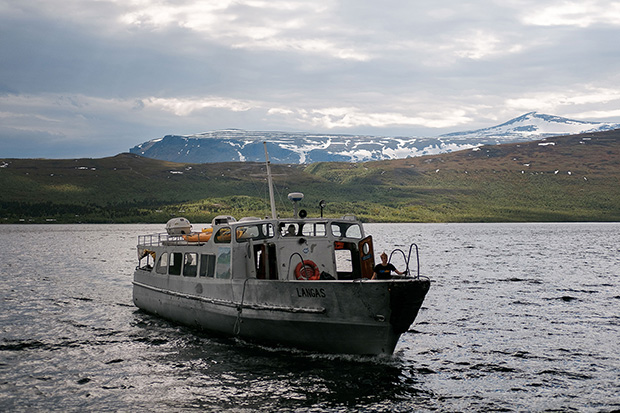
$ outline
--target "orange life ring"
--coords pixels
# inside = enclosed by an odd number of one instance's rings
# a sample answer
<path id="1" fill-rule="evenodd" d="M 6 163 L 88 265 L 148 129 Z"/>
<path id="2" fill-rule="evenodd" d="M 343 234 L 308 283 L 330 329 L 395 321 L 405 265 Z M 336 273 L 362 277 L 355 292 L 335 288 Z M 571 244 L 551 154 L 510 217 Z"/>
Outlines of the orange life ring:
<path id="1" fill-rule="evenodd" d="M 313 261 L 309 260 L 304 260 L 298 264 L 295 269 L 295 275 L 298 280 L 320 280 L 320 272 L 318 267 Z"/>

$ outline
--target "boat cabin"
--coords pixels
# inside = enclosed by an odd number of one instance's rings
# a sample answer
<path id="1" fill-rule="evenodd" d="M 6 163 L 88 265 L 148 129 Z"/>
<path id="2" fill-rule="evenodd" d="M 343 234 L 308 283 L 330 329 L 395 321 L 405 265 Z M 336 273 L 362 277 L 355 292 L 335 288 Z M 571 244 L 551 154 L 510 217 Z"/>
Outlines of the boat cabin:
<path id="1" fill-rule="evenodd" d="M 211 226 L 199 232 L 192 232 L 190 223 L 185 218 L 174 218 L 167 223 L 167 233 L 143 236 L 139 236 L 140 268 L 152 271 L 156 274 L 189 277 L 253 279 L 270 280 L 348 280 L 372 277 L 374 262 L 371 236 L 366 237 L 361 223 L 353 216 L 346 216 L 340 219 L 318 218 L 263 219 L 257 218 L 244 218 L 238 221 L 230 216 L 219 216 L 213 219 Z"/>

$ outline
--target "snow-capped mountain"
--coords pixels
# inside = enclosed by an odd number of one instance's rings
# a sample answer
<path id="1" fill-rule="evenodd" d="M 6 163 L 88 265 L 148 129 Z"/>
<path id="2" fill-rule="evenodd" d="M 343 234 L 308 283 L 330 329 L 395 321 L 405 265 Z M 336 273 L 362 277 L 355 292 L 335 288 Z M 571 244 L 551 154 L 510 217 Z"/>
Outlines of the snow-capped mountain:
<path id="1" fill-rule="evenodd" d="M 561 136 L 602 131 L 616 129 L 620 128 L 620 124 L 610 123 L 589 122 L 569 119 L 552 115 L 540 114 L 536 112 L 530 112 L 502 124 L 492 127 L 471 131 L 452 133 L 441 136 L 445 138 L 469 140 L 476 139 L 493 139 L 498 143 L 533 140 L 556 136 Z"/>
<path id="2" fill-rule="evenodd" d="M 236 161 L 247 161 L 264 162 L 263 142 L 267 142 L 270 160 L 275 163 L 308 163 L 330 161 L 360 162 L 374 160 L 395 159 L 442 153 L 471 148 L 482 145 L 529 141 L 555 136 L 602 131 L 620 128 L 620 124 L 578 121 L 560 117 L 531 112 L 494 127 L 471 131 L 454 133 L 433 137 L 385 137 L 350 135 L 295 133 L 271 131 L 248 131 L 237 129 L 220 130 L 185 136 L 171 135 L 149 141 L 131 148 L 129 152 L 152 158 L 177 162 L 202 163 Z"/>

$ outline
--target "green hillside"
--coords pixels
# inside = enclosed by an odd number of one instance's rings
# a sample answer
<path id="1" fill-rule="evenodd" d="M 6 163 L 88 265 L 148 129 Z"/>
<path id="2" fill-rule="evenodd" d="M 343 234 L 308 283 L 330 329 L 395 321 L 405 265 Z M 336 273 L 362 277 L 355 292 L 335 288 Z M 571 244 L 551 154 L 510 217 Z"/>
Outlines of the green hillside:
<path id="1" fill-rule="evenodd" d="M 319 163 L 308 165 L 272 165 L 278 210 L 282 216 L 291 214 L 291 208 L 286 196 L 288 192 L 301 191 L 307 195 L 301 205 L 312 216 L 319 215 L 318 202 L 323 199 L 327 201 L 326 215 L 335 216 L 352 213 L 366 221 L 413 222 L 606 221 L 620 221 L 620 130 L 563 137 L 527 143 L 490 146 L 447 154 L 389 161 L 358 163 Z M 215 215 L 264 216 L 270 213 L 264 163 L 183 164 L 160 161 L 129 154 L 121 154 L 110 158 L 63 160 L 31 159 L 0 159 L 0 223 L 81 222 L 164 222 L 171 217 L 182 215 L 194 222 L 209 222 Z"/>

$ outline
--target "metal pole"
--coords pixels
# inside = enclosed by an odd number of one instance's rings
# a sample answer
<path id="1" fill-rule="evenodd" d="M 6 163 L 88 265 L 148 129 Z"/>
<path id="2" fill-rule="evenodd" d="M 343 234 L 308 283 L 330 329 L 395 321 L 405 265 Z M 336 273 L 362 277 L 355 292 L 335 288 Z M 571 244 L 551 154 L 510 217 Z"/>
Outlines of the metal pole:
<path id="1" fill-rule="evenodd" d="M 275 206 L 275 202 L 273 188 L 273 183 L 270 168 L 270 163 L 267 148 L 267 142 L 263 142 L 264 144 L 265 156 L 266 160 L 266 164 L 268 183 L 269 190 L 270 202 L 272 218 L 275 219 L 277 218 Z"/>

